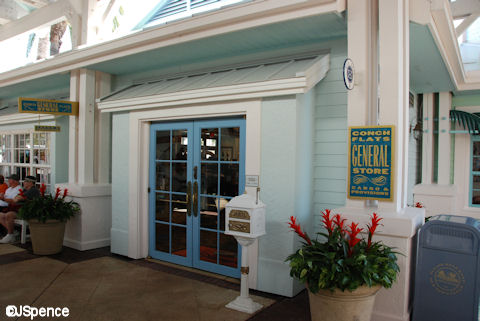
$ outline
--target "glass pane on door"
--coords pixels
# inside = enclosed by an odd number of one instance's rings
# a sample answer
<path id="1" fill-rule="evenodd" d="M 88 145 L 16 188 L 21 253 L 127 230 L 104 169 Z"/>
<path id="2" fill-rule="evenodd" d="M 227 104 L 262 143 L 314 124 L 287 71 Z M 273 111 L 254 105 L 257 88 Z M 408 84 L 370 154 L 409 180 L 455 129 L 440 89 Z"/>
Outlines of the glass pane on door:
<path id="1" fill-rule="evenodd" d="M 151 202 L 154 228 L 152 237 L 153 237 L 154 250 L 161 253 L 165 256 L 187 258 L 188 233 L 189 229 L 187 215 L 187 190 L 188 168 L 188 129 L 179 129 L 155 130 L 155 126 L 162 126 L 160 125 L 153 125 L 151 130 L 156 131 L 152 134 L 153 140 L 152 153 L 154 154 L 153 165 L 151 169 L 151 185 L 154 189 L 151 193 L 151 197 L 155 197 Z"/>
<path id="2" fill-rule="evenodd" d="M 225 214 L 225 206 L 231 198 L 239 195 L 241 158 L 240 141 L 240 126 L 235 127 L 204 128 L 200 130 L 201 135 L 200 164 L 200 206 L 199 261 L 213 263 L 218 265 L 237 269 L 239 260 L 238 253 L 238 244 L 234 237 L 224 234 Z"/>

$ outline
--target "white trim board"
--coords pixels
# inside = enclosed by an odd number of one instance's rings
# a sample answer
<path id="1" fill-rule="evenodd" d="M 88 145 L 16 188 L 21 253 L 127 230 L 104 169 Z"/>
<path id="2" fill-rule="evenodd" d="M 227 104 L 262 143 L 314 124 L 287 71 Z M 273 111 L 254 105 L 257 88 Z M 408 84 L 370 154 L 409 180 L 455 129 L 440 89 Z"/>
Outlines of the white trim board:
<path id="1" fill-rule="evenodd" d="M 5 125 L 15 123 L 34 122 L 55 120 L 55 116 L 51 115 L 44 115 L 34 114 L 24 113 L 26 114 L 18 113 L 13 113 L 15 114 L 3 115 L 5 116 L 0 116 L 0 125 Z"/>

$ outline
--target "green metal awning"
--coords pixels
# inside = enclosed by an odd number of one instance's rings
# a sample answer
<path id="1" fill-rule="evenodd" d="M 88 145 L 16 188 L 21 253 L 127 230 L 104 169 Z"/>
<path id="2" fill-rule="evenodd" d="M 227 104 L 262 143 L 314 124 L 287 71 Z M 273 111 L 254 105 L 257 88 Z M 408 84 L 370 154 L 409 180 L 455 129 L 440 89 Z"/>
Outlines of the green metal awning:
<path id="1" fill-rule="evenodd" d="M 466 132 L 472 135 L 480 135 L 480 113 L 471 113 L 463 111 L 457 110 L 450 110 L 450 120 L 455 123 L 457 123 L 465 128 Z M 451 131 L 451 133 L 461 133 L 458 131 Z"/>

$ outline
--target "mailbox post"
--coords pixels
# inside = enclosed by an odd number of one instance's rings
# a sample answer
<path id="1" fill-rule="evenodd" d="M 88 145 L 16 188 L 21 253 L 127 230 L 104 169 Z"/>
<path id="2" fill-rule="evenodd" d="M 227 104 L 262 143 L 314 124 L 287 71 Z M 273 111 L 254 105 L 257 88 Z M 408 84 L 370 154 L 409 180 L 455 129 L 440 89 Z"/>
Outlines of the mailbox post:
<path id="1" fill-rule="evenodd" d="M 265 234 L 265 205 L 257 199 L 247 194 L 243 194 L 232 199 L 226 206 L 225 234 L 234 236 L 242 247 L 241 268 L 241 289 L 240 296 L 225 306 L 238 311 L 249 313 L 254 313 L 260 309 L 262 305 L 253 301 L 249 296 L 248 276 L 249 272 L 248 255 L 248 248 L 256 239 Z"/>

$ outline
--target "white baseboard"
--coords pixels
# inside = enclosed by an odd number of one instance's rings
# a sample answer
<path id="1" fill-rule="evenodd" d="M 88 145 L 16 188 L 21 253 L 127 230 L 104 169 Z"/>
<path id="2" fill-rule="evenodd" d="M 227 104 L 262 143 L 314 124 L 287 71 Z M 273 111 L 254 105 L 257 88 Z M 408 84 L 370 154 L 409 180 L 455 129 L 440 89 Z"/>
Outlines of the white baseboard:
<path id="1" fill-rule="evenodd" d="M 74 240 L 66 238 L 65 237 L 63 244 L 65 246 L 82 251 L 94 249 L 103 247 L 110 246 L 110 238 L 103 239 L 90 241 L 86 242 L 81 242 Z"/>

